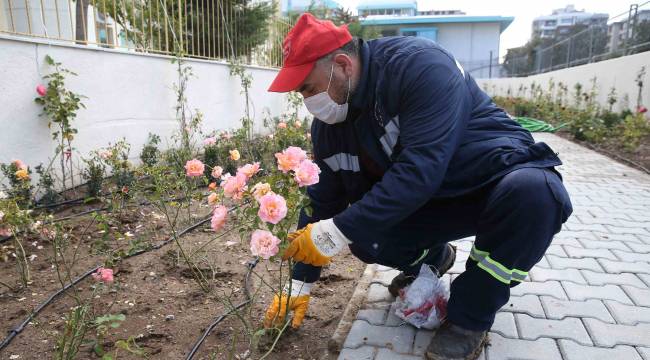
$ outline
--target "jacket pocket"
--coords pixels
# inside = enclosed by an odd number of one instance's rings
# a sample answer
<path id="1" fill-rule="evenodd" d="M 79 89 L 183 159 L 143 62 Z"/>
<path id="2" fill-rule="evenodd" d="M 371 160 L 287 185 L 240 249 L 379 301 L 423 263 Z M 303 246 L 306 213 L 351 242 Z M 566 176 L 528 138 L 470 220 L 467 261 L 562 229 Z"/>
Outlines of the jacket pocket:
<path id="1" fill-rule="evenodd" d="M 572 213 L 573 209 L 569 194 L 564 186 L 559 174 L 555 172 L 557 170 L 546 168 L 543 172 L 548 186 L 556 201 L 560 206 L 562 213 L 562 223 L 566 222 L 566 221 Z"/>

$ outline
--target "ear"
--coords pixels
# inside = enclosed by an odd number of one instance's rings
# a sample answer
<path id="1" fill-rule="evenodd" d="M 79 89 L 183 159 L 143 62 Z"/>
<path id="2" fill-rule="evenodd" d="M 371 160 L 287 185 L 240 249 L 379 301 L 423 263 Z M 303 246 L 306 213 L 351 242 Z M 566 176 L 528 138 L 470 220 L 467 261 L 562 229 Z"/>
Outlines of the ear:
<path id="1" fill-rule="evenodd" d="M 349 76 L 347 77 L 352 77 L 353 71 L 352 66 L 353 68 L 353 63 L 352 59 L 349 55 L 342 53 L 340 53 L 335 55 L 333 59 L 334 63 L 340 66 L 343 70 L 345 75 Z"/>

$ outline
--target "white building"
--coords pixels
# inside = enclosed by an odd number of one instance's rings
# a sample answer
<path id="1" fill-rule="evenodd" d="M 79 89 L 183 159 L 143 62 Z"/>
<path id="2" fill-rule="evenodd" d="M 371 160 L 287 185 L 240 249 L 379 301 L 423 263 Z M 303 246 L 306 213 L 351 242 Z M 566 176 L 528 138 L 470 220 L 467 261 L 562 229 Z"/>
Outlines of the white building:
<path id="1" fill-rule="evenodd" d="M 568 31 L 568 28 L 577 24 L 599 24 L 606 25 L 608 18 L 608 14 L 594 13 L 585 12 L 584 10 L 576 10 L 574 5 L 567 5 L 565 8 L 553 10 L 552 14 L 535 18 L 532 25 L 532 37 L 549 38 L 553 38 Z"/>
<path id="2" fill-rule="evenodd" d="M 609 39 L 608 48 L 611 53 L 618 50 L 624 45 L 626 38 L 634 35 L 630 32 L 626 34 L 628 31 L 628 19 L 627 19 L 612 23 L 608 27 L 608 33 Z M 637 13 L 636 18 L 636 23 L 639 24 L 644 21 L 650 21 L 650 10 L 642 10 Z"/>
<path id="3" fill-rule="evenodd" d="M 457 10 L 427 10 L 426 13 L 441 13 L 454 15 L 420 15 L 415 1 L 407 0 L 390 0 L 374 1 L 366 0 L 359 3 L 358 9 L 361 26 L 373 26 L 384 36 L 416 36 L 428 38 L 438 43 L 451 52 L 466 70 L 475 77 L 480 78 L 497 77 L 498 73 L 497 69 L 500 43 L 500 35 L 510 24 L 515 18 L 500 16 L 468 16 Z"/>

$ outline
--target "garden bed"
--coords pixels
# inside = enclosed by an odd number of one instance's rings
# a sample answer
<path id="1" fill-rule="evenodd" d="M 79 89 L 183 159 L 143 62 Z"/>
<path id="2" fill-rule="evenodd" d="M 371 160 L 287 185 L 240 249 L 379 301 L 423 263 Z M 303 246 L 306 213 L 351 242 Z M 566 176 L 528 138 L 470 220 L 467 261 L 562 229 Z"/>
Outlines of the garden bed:
<path id="1" fill-rule="evenodd" d="M 141 350 L 153 358 L 183 359 L 207 326 L 227 309 L 222 300 L 227 297 L 235 304 L 245 299 L 243 290 L 247 264 L 251 260 L 248 239 L 241 239 L 233 233 L 220 237 L 205 225 L 181 238 L 184 249 L 190 251 L 208 243 L 202 251 L 205 263 L 211 264 L 211 269 L 203 269 L 210 279 L 211 293 L 205 293 L 196 285 L 188 268 L 180 261 L 174 243 L 170 244 L 137 257 L 120 261 L 114 265 L 115 289 L 95 296 L 91 304 L 97 313 L 123 314 L 127 317 L 118 328 L 111 329 L 102 342 L 107 352 L 113 351 L 116 340 L 132 338 Z M 298 331 L 285 333 L 270 359 L 304 358 L 309 359 L 325 352 L 330 337 L 362 271 L 364 265 L 350 254 L 340 256 L 323 272 L 321 280 L 313 290 L 308 314 L 303 325 Z M 0 330 L 6 333 L 28 315 L 33 308 L 61 287 L 52 264 L 52 243 L 34 240 L 27 252 L 39 255 L 30 262 L 33 281 L 26 290 L 14 292 L 6 288 L 0 289 Z M 19 359 L 50 358 L 58 338 L 65 327 L 65 316 L 76 303 L 65 294 L 55 300 L 27 326 L 2 353 L 2 359 L 19 354 Z M 228 354 L 243 356 L 250 348 L 248 331 L 236 316 L 229 316 L 209 335 L 195 358 L 227 358 Z M 131 238 L 124 238 L 104 245 L 114 250 L 127 247 L 128 240 L 139 239 L 141 244 L 154 244 L 165 240 L 168 235 L 164 222 L 151 207 L 142 207 L 135 210 L 130 210 L 128 216 L 132 221 L 111 224 L 116 232 L 134 234 Z M 66 225 L 72 229 L 72 237 L 81 236 L 73 277 L 103 262 L 105 254 L 93 254 L 103 235 L 92 219 L 92 214 L 69 221 Z M 265 310 L 273 295 L 266 289 L 256 294 L 255 289 L 261 289 L 259 276 L 266 279 L 276 277 L 277 261 L 262 261 L 254 269 L 256 274 L 250 278 L 254 302 L 239 311 L 255 329 L 259 328 Z M 0 263 L 0 276 L 6 284 L 18 283 L 13 262 Z M 76 287 L 80 297 L 92 296 L 96 282 L 90 277 Z M 91 346 L 82 346 L 77 358 L 97 358 Z M 118 358 L 136 358 L 125 351 L 118 351 Z M 261 352 L 247 355 L 254 359 L 261 357 Z M 57 216 L 63 216 L 78 210 L 73 208 Z M 93 231 L 83 231 L 89 225 Z"/>

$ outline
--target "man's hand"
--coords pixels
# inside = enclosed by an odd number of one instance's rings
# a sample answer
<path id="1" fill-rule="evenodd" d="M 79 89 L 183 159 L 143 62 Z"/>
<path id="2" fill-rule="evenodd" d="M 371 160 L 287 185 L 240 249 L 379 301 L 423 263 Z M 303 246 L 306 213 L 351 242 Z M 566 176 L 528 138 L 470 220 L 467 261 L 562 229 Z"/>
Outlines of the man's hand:
<path id="1" fill-rule="evenodd" d="M 281 298 L 276 294 L 272 302 L 266 312 L 264 322 L 264 327 L 267 328 L 274 326 L 282 325 L 286 316 L 287 308 L 287 301 L 289 302 L 288 306 L 289 310 L 294 312 L 292 323 L 292 328 L 298 328 L 302 323 L 308 308 L 310 296 L 311 283 L 305 283 L 296 280 L 292 280 L 291 296 L 287 296 L 288 289 L 282 294 Z"/>
<path id="2" fill-rule="evenodd" d="M 281 257 L 285 260 L 291 258 L 297 261 L 316 266 L 322 266 L 329 263 L 331 257 L 341 251 L 345 245 L 351 242 L 338 230 L 331 218 L 330 219 L 310 224 L 299 230 L 288 235 L 287 239 L 291 242 Z"/>
<path id="3" fill-rule="evenodd" d="M 316 266 L 322 266 L 330 263 L 330 258 L 323 255 L 315 246 L 311 238 L 313 224 L 309 224 L 304 228 L 290 234 L 287 237 L 290 242 L 289 246 L 282 255 L 283 260 L 290 258 L 292 258 L 297 261 Z"/>

